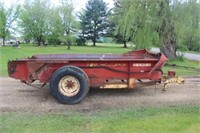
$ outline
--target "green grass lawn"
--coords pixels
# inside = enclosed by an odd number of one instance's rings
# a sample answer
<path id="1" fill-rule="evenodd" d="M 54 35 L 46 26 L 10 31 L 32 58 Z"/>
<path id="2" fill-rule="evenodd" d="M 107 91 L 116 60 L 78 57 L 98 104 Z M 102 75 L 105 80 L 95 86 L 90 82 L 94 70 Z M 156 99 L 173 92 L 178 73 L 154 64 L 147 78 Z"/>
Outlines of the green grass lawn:
<path id="1" fill-rule="evenodd" d="M 131 48 L 123 48 L 123 45 L 111 44 L 97 44 L 97 47 L 89 46 L 73 46 L 72 45 L 71 50 L 67 50 L 67 47 L 65 46 L 55 46 L 39 47 L 35 45 L 28 44 L 23 45 L 25 44 L 19 46 L 22 48 L 3 47 L 0 47 L 0 76 L 7 76 L 7 64 L 8 60 L 14 60 L 17 58 L 30 57 L 34 54 L 55 54 L 64 53 L 68 54 L 83 53 L 117 53 L 119 54 L 131 51 Z M 172 69 L 177 71 L 177 75 L 183 76 L 187 75 L 191 75 L 191 76 L 195 75 L 199 75 L 199 72 L 196 71 L 192 69 L 179 68 L 175 67 L 170 67 L 166 66 L 168 67 L 164 67 L 164 71 L 171 70 L 173 70 Z M 200 68 L 200 64 L 198 63 L 200 62 L 187 60 L 185 59 L 184 61 L 174 60 L 175 61 L 171 61 L 168 63 L 174 64 L 188 66 L 198 68 Z"/>
<path id="2" fill-rule="evenodd" d="M 131 108 L 116 110 L 107 111 L 92 113 L 69 113 L 39 114 L 27 114 L 11 113 L 3 115 L 0 118 L 1 125 L 0 130 L 3 133 L 65 133 L 87 133 L 91 132 L 96 133 L 200 133 L 200 128 L 199 107 L 195 106 L 190 106 L 184 107 L 176 107 L 146 108 Z"/>
<path id="3" fill-rule="evenodd" d="M 176 75 L 181 76 L 199 76 L 200 74 L 200 62 L 186 59 L 182 59 L 184 60 L 172 60 L 167 62 L 167 64 L 172 65 L 178 65 L 176 66 L 171 66 L 165 65 L 167 66 L 163 67 L 163 71 L 166 72 L 169 70 L 174 70 L 176 71 Z M 183 66 L 181 67 L 176 67 L 178 66 Z M 185 66 L 189 68 L 182 67 Z"/>

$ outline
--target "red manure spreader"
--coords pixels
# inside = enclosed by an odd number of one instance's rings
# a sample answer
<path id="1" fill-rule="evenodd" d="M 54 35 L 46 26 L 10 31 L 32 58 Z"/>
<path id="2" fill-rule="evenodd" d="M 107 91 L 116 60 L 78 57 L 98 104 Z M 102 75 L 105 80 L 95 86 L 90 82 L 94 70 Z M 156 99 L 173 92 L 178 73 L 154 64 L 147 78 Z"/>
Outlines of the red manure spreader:
<path id="1" fill-rule="evenodd" d="M 183 83 L 183 79 L 173 79 L 175 75 L 175 71 L 169 71 L 167 75 L 163 75 L 162 66 L 166 63 L 167 59 L 164 54 L 160 53 L 151 53 L 145 49 L 143 50 L 133 51 L 123 54 L 44 54 L 34 55 L 30 58 L 24 58 L 11 61 L 8 62 L 8 72 L 9 76 L 13 78 L 18 79 L 23 83 L 30 84 L 37 80 L 43 84 L 50 83 L 50 89 L 52 94 L 56 99 L 62 103 L 67 104 L 74 104 L 78 103 L 88 94 L 89 88 L 112 89 L 132 89 L 138 86 L 143 85 L 153 85 L 160 83 L 164 83 L 164 86 L 171 82 Z"/>

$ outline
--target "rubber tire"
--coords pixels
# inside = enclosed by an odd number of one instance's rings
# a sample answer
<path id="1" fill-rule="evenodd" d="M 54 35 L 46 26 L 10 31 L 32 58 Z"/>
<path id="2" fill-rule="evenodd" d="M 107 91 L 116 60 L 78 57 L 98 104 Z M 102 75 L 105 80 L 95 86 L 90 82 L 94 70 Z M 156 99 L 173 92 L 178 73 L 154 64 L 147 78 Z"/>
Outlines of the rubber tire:
<path id="1" fill-rule="evenodd" d="M 53 96 L 60 102 L 64 104 L 69 104 L 71 105 L 79 103 L 87 94 L 89 90 L 89 81 L 88 77 L 85 72 L 81 69 L 75 66 L 64 66 L 60 68 L 53 73 L 50 83 L 50 89 Z M 80 84 L 80 89 L 78 93 L 74 96 L 70 97 L 64 95 L 60 92 L 58 86 L 59 88 L 59 82 L 65 75 L 70 75 L 76 77 L 78 80 Z"/>

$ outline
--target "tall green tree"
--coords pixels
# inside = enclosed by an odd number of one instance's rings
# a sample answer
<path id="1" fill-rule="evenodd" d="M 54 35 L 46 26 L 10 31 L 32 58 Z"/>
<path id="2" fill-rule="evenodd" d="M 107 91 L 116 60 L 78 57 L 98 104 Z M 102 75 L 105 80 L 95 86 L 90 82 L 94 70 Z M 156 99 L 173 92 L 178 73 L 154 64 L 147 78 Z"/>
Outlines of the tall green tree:
<path id="1" fill-rule="evenodd" d="M 0 37 L 4 38 L 3 39 L 3 47 L 5 44 L 5 38 L 10 35 L 10 31 L 13 30 L 15 30 L 12 24 L 16 21 L 20 14 L 20 6 L 18 4 L 14 5 L 10 5 L 12 6 L 6 8 L 3 3 L 0 3 Z"/>
<path id="2" fill-rule="evenodd" d="M 72 32 L 73 28 L 75 28 L 76 23 L 74 15 L 74 8 L 72 2 L 72 0 L 62 0 L 61 2 L 60 13 L 62 21 L 63 28 L 64 30 L 64 34 L 62 38 L 62 40 L 66 42 L 68 47 L 68 50 L 70 50 L 70 47 L 72 43 L 72 35 L 71 30 Z"/>
<path id="3" fill-rule="evenodd" d="M 123 9 L 121 5 L 121 2 L 118 0 L 114 0 L 114 8 L 111 9 L 111 14 L 109 18 L 111 22 L 109 23 L 111 23 L 109 33 L 110 31 L 110 33 L 117 43 L 122 43 L 125 45 L 122 47 L 127 48 L 127 41 L 130 39 L 126 38 L 125 32 L 122 30 L 121 30 L 123 23 L 123 21 L 121 21 L 121 17 L 123 17 L 124 13 L 123 15 L 123 11 L 120 10 L 124 10 Z"/>
<path id="4" fill-rule="evenodd" d="M 152 39 L 153 41 L 155 37 L 155 33 L 153 31 L 153 26 L 150 24 L 151 22 L 150 18 L 151 14 L 150 6 L 151 2 L 150 1 L 142 0 L 144 1 L 138 0 L 133 0 L 135 1 L 129 0 L 115 0 L 115 6 L 113 10 L 114 12 L 114 21 L 116 25 L 115 32 L 115 34 L 120 35 L 124 38 L 124 41 L 129 41 L 131 40 L 135 45 L 137 50 L 138 49 L 145 48 L 149 48 L 151 45 Z"/>
<path id="5" fill-rule="evenodd" d="M 64 28 L 62 19 L 60 15 L 60 8 L 58 7 L 53 7 L 53 9 L 52 7 L 50 11 L 49 9 L 48 18 L 48 35 L 47 40 L 48 38 L 48 44 L 55 44 L 53 45 L 60 44 L 62 41 L 61 37 L 62 38 L 64 34 Z"/>
<path id="6" fill-rule="evenodd" d="M 136 46 L 136 48 L 148 48 L 153 45 L 159 46 L 161 51 L 169 58 L 176 58 L 176 53 L 177 49 L 187 44 L 188 46 L 194 47 L 199 45 L 199 14 L 199 2 L 196 0 L 180 1 L 182 0 L 137 0 L 119 0 L 120 4 L 120 7 L 114 7 L 118 11 L 116 14 L 118 18 L 116 21 L 117 25 L 116 30 L 119 34 L 123 35 L 127 38 L 130 37 L 133 42 Z"/>
<path id="7" fill-rule="evenodd" d="M 188 1 L 184 1 L 181 5 L 179 1 L 177 1 L 174 6 L 177 8 L 173 8 L 174 10 L 174 16 L 176 20 L 177 20 L 175 24 L 177 37 L 177 45 L 179 49 L 196 51 L 200 52 L 200 1 L 196 0 L 192 0 Z"/>
<path id="8" fill-rule="evenodd" d="M 81 13 L 79 17 L 81 21 L 81 28 L 83 37 L 88 40 L 92 40 L 93 44 L 94 47 L 96 43 L 99 38 L 106 34 L 106 33 L 108 29 L 108 11 L 107 4 L 101 0 L 89 0 L 86 5 L 85 10 Z"/>
<path id="9" fill-rule="evenodd" d="M 155 16 L 153 16 L 155 22 L 154 25 L 156 31 L 159 37 L 159 42 L 161 49 L 160 47 L 161 52 L 163 52 L 167 57 L 171 59 L 172 58 L 176 58 L 177 44 L 177 36 L 175 30 L 175 24 L 173 15 L 174 11 L 172 10 L 171 9 L 170 4 L 171 4 L 169 0 L 160 0 L 155 3 L 155 6 L 159 6 L 158 7 L 155 11 Z"/>
<path id="10" fill-rule="evenodd" d="M 21 16 L 21 26 L 23 29 L 23 33 L 24 37 L 30 38 L 36 41 L 38 45 L 45 44 L 45 40 L 48 33 L 48 19 L 49 5 L 48 1 L 44 0 L 34 0 L 32 1 L 26 0 L 25 3 L 23 12 Z"/>

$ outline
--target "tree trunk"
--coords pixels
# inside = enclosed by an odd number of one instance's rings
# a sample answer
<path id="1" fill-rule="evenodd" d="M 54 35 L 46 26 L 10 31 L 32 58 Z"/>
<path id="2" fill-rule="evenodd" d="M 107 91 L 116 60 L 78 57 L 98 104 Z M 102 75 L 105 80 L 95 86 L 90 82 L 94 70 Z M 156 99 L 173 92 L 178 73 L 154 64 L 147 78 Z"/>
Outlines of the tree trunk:
<path id="1" fill-rule="evenodd" d="M 173 59 L 177 57 L 176 54 L 176 36 L 174 25 L 171 16 L 172 12 L 171 12 L 169 4 L 169 0 L 165 0 L 163 1 L 158 1 L 159 7 L 160 8 L 158 12 L 158 16 L 159 20 L 157 20 L 161 22 L 161 25 L 157 27 L 156 33 L 157 32 L 159 34 L 160 44 L 162 44 L 160 50 L 161 52 L 165 54 L 165 56 L 169 59 Z"/>
<path id="2" fill-rule="evenodd" d="M 41 40 L 36 41 L 38 42 L 38 46 L 41 46 Z"/>
<path id="3" fill-rule="evenodd" d="M 160 38 L 162 38 L 162 41 L 159 43 L 163 44 L 160 49 L 161 52 L 165 54 L 165 56 L 169 59 L 173 59 L 177 57 L 176 53 L 177 49 L 176 42 L 176 35 L 174 29 L 172 25 L 169 25 L 165 32 L 161 33 L 160 34 Z"/>
<path id="4" fill-rule="evenodd" d="M 69 40 L 68 42 L 67 46 L 68 44 L 67 49 L 70 50 L 71 42 Z"/>
<path id="5" fill-rule="evenodd" d="M 96 46 L 96 40 L 93 40 L 93 46 Z"/>
<path id="6" fill-rule="evenodd" d="M 70 50 L 70 45 L 69 43 L 67 49 Z"/>
<path id="7" fill-rule="evenodd" d="M 176 44 L 167 44 L 163 45 L 160 49 L 160 51 L 164 54 L 165 54 L 166 57 L 170 59 L 173 59 L 177 57 L 176 52 Z"/>
<path id="8" fill-rule="evenodd" d="M 3 36 L 3 45 L 1 46 L 5 46 L 5 36 Z"/>
<path id="9" fill-rule="evenodd" d="M 123 41 L 124 47 L 125 48 L 127 48 L 127 44 L 125 40 Z"/>
<path id="10" fill-rule="evenodd" d="M 43 42 L 41 35 L 39 38 L 38 36 L 37 43 L 38 41 L 38 46 L 41 46 Z"/>

